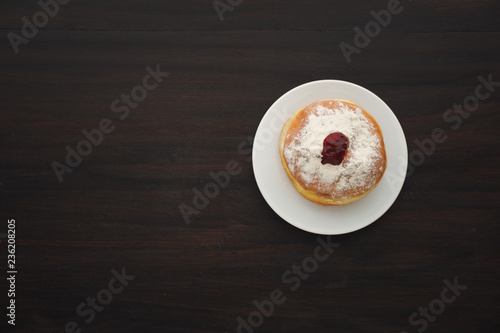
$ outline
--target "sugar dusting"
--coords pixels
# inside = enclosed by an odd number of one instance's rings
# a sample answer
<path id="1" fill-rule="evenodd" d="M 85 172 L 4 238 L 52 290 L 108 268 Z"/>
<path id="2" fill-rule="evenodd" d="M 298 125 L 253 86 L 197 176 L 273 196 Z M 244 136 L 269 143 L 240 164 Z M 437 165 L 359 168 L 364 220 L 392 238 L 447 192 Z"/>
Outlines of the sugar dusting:
<path id="1" fill-rule="evenodd" d="M 335 103 L 329 102 L 328 107 L 318 104 L 305 120 L 305 124 L 292 140 L 284 148 L 284 156 L 291 172 L 295 173 L 298 169 L 298 175 L 306 185 L 313 184 L 320 190 L 326 193 L 330 193 L 332 197 L 343 198 L 347 196 L 349 192 L 356 191 L 360 189 L 374 186 L 377 180 L 373 175 L 378 171 L 376 165 L 381 143 L 379 137 L 372 134 L 374 127 L 364 114 L 361 109 L 353 105 L 341 102 Z M 340 132 L 349 138 L 349 145 L 347 155 L 339 166 L 328 164 L 321 164 L 321 154 L 323 147 L 323 141 L 329 133 Z"/>

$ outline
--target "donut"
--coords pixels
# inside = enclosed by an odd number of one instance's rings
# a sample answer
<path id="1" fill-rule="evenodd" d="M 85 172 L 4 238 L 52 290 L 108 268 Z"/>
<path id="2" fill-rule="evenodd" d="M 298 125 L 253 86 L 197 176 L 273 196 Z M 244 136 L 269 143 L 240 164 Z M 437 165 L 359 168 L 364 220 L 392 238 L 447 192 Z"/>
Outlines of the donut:
<path id="1" fill-rule="evenodd" d="M 334 99 L 317 101 L 304 107 L 293 114 L 284 125 L 280 134 L 279 149 L 283 167 L 297 191 L 305 198 L 319 205 L 335 206 L 344 205 L 357 201 L 365 196 L 378 185 L 386 169 L 387 161 L 384 142 L 381 130 L 378 124 L 372 116 L 362 108 L 350 100 Z"/>

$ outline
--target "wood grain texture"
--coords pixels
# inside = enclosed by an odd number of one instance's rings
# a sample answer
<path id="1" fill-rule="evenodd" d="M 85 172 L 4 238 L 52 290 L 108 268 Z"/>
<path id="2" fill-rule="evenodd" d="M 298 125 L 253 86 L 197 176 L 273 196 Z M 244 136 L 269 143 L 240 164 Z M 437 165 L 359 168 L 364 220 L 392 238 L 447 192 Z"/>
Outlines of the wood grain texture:
<path id="1" fill-rule="evenodd" d="M 242 1 L 221 23 L 210 1 L 116 1 L 72 0 L 15 55 L 6 36 L 10 32 L 22 34 L 21 16 L 31 17 L 39 8 L 36 2 L 23 0 L 0 5 L 0 29 L 5 37 L 0 52 L 2 107 L 0 114 L 0 158 L 1 233 L 5 233 L 7 219 L 16 218 L 17 234 L 16 327 L 9 326 L 2 314 L 1 332 L 64 332 L 66 323 L 74 321 L 83 332 L 237 332 L 237 317 L 247 318 L 256 308 L 252 301 L 269 298 L 272 291 L 280 288 L 287 299 L 254 332 L 415 332 L 423 326 L 409 324 L 409 316 L 439 297 L 446 279 L 469 286 L 427 327 L 426 332 L 499 332 L 500 293 L 499 158 L 500 86 L 455 130 L 442 114 L 474 93 L 480 76 L 500 82 L 500 3 L 496 1 L 401 1 L 404 10 L 348 63 L 339 48 L 339 42 L 353 43 L 355 26 L 364 27 L 372 18 L 369 11 L 387 8 L 387 1 L 259 1 Z M 258 124 L 270 105 L 286 91 L 305 82 L 328 78 L 350 81 L 372 90 L 391 107 L 404 129 L 410 153 L 419 149 L 417 142 L 430 137 L 434 128 L 442 128 L 448 137 L 406 180 L 401 194 L 387 213 L 371 226 L 350 234 L 330 237 L 341 245 L 293 292 L 282 274 L 314 254 L 318 237 L 292 227 L 272 211 L 260 193 L 253 175 L 249 150 L 239 151 L 238 146 L 250 147 Z M 109 118 L 116 127 L 60 184 L 50 165 L 54 161 L 64 162 L 67 145 L 74 147 L 84 138 L 81 130 L 97 128 L 102 118 Z M 234 159 L 242 170 L 187 226 L 177 206 L 182 203 L 191 204 L 194 188 L 200 189 L 210 181 L 210 172 L 218 172 Z M 147 66 L 156 67 L 171 74 L 122 120 L 110 109 L 113 101 L 143 82 Z M 77 306 L 108 286 L 114 269 L 136 276 L 89 324 L 76 311 Z M 0 238 L 1 304 L 6 306 L 6 242 Z"/>

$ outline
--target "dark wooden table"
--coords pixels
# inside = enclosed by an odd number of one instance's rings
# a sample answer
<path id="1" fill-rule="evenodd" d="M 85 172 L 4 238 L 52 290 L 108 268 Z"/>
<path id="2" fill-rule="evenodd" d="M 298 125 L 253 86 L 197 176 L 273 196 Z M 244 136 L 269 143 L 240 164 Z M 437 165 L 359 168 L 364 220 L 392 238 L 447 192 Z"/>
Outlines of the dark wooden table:
<path id="1" fill-rule="evenodd" d="M 1 266 L 2 332 L 436 332 L 500 332 L 499 217 L 500 2 L 496 0 L 306 1 L 223 1 L 216 3 L 220 16 L 211 1 L 152 1 L 42 0 L 48 15 L 36 1 L 20 0 L 2 3 L 0 12 L 3 41 L 0 53 L 2 103 L 0 123 Z M 248 151 L 261 118 L 276 99 L 295 86 L 319 79 L 341 79 L 364 86 L 380 96 L 396 114 L 405 132 L 412 169 L 396 202 L 378 221 L 354 233 L 328 237 L 303 232 L 284 221 L 267 205 L 256 184 Z M 206 204 L 199 202 L 187 225 L 178 205 L 193 206 L 194 189 L 201 189 L 229 163 L 236 170 L 229 183 Z M 15 229 L 15 267 L 8 269 L 8 220 Z M 15 326 L 7 323 L 10 301 L 15 300 Z M 447 140 L 429 142 L 440 127 Z"/>

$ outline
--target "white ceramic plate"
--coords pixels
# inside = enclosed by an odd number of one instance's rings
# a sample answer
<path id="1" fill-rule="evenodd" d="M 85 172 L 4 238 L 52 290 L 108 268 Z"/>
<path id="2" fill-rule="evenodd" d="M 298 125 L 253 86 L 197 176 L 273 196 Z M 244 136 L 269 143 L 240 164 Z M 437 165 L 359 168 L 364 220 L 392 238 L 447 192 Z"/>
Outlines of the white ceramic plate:
<path id="1" fill-rule="evenodd" d="M 404 183 L 408 157 L 406 140 L 401 126 L 391 109 L 376 95 L 365 88 L 349 82 L 334 80 L 322 80 L 307 83 L 297 87 L 284 94 L 271 106 L 262 119 L 256 133 L 253 146 L 253 170 L 259 188 L 263 196 L 272 209 L 283 219 L 296 227 L 309 232 L 327 235 L 342 234 L 358 230 L 369 225 L 383 215 L 395 201 Z M 293 186 L 282 166 L 279 151 L 279 137 L 282 127 L 289 117 L 298 110 L 309 104 L 321 99 L 347 99 L 359 105 L 374 117 L 382 130 L 387 156 L 387 168 L 382 180 L 375 189 L 359 201 L 343 206 L 320 206 L 302 197 Z"/>

